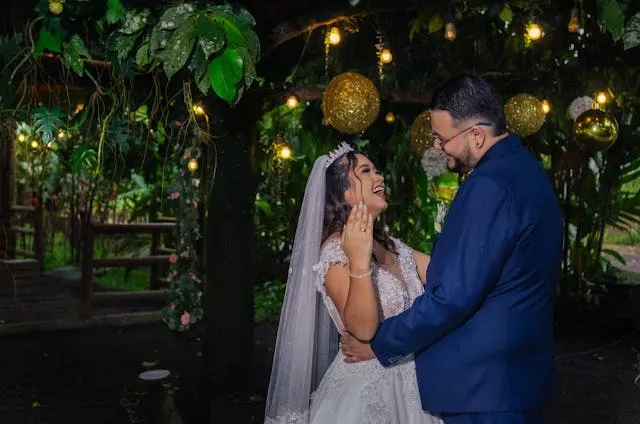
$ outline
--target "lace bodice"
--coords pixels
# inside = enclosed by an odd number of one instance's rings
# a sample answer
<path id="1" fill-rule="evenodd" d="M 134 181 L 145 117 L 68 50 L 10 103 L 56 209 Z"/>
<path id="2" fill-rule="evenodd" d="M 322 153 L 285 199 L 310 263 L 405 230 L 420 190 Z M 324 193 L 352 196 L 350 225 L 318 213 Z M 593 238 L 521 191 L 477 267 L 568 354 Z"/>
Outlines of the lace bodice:
<path id="1" fill-rule="evenodd" d="M 398 239 L 393 239 L 398 253 L 398 263 L 402 276 L 402 281 L 384 267 L 372 263 L 372 277 L 379 297 L 381 312 L 384 318 L 395 316 L 410 307 L 416 297 L 422 294 L 424 289 L 418 275 L 412 250 Z M 347 264 L 348 260 L 342 248 L 340 238 L 331 238 L 321 247 L 320 260 L 313 268 L 318 274 L 316 281 L 316 285 L 333 320 L 340 333 L 344 327 L 337 309 L 327 294 L 324 283 L 327 272 L 332 265 L 338 263 Z"/>

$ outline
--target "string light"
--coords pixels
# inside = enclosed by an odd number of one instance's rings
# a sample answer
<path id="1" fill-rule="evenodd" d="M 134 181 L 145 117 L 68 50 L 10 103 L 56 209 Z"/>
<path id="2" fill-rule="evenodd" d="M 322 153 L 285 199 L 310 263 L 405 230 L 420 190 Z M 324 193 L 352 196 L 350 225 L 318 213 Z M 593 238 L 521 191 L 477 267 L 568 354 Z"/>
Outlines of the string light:
<path id="1" fill-rule="evenodd" d="M 456 40 L 455 39 L 457 35 L 457 30 L 454 23 L 452 22 L 447 22 L 445 26 L 445 30 L 444 35 L 445 39 L 446 39 L 450 41 Z"/>
<path id="2" fill-rule="evenodd" d="M 32 140 L 30 144 L 31 147 L 35 149 L 38 148 L 39 144 L 37 140 Z"/>
<path id="3" fill-rule="evenodd" d="M 64 130 L 60 129 L 58 133 L 58 138 L 62 139 L 63 138 L 66 136 L 66 132 Z"/>
<path id="4" fill-rule="evenodd" d="M 568 24 L 568 31 L 572 33 L 575 33 L 579 31 L 580 27 L 580 23 L 578 17 L 578 11 L 575 7 L 571 12 L 571 17 Z"/>
<path id="5" fill-rule="evenodd" d="M 547 101 L 546 99 L 542 101 L 542 107 L 545 114 L 546 114 L 550 113 L 551 109 L 551 106 L 548 100 Z"/>
<path id="6" fill-rule="evenodd" d="M 537 41 L 541 39 L 544 35 L 543 31 L 540 25 L 533 23 L 531 23 L 527 26 L 527 30 L 526 34 L 527 38 L 531 41 Z"/>
<path id="7" fill-rule="evenodd" d="M 283 145 L 279 148 L 278 152 L 278 156 L 281 158 L 286 160 L 291 158 L 292 156 L 292 152 L 288 145 Z"/>
<path id="8" fill-rule="evenodd" d="M 205 111 L 202 105 L 193 105 L 193 112 L 197 115 L 205 115 Z"/>
<path id="9" fill-rule="evenodd" d="M 391 51 L 389 49 L 385 48 L 380 53 L 380 62 L 384 64 L 387 64 L 392 62 L 393 58 Z"/>
<path id="10" fill-rule="evenodd" d="M 19 133 L 17 139 L 18 137 L 18 141 L 22 142 L 26 141 L 27 137 L 24 133 Z"/>
<path id="11" fill-rule="evenodd" d="M 607 103 L 609 99 L 606 92 L 602 91 L 604 92 L 599 92 L 596 97 L 596 100 L 598 104 L 602 105 Z"/>
<path id="12" fill-rule="evenodd" d="M 388 112 L 385 117 L 385 121 L 390 124 L 394 122 L 395 120 L 395 116 L 392 112 Z"/>
<path id="13" fill-rule="evenodd" d="M 187 164 L 187 167 L 190 172 L 194 172 L 198 169 L 199 165 L 197 160 L 195 159 L 190 159 Z"/>
<path id="14" fill-rule="evenodd" d="M 296 96 L 292 95 L 288 97 L 286 101 L 286 105 L 289 109 L 293 109 L 297 107 L 299 103 L 299 102 Z"/>
<path id="15" fill-rule="evenodd" d="M 332 27 L 328 33 L 328 43 L 332 45 L 338 45 L 341 41 L 341 35 L 338 27 Z"/>

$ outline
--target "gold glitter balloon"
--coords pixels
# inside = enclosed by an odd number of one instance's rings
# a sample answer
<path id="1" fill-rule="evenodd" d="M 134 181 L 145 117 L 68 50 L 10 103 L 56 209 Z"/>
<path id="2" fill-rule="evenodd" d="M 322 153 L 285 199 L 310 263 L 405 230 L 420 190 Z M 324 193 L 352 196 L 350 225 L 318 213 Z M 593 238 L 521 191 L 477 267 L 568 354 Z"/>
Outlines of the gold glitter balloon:
<path id="1" fill-rule="evenodd" d="M 575 120 L 573 131 L 577 145 L 583 150 L 589 152 L 593 152 L 605 150 L 611 147 L 618 137 L 619 131 L 619 125 L 615 118 L 609 113 L 602 110 L 592 109 L 584 112 Z"/>
<path id="2" fill-rule="evenodd" d="M 426 150 L 432 147 L 435 139 L 432 134 L 430 110 L 426 110 L 419 114 L 415 119 L 411 127 L 411 134 L 410 132 L 412 150 L 420 156 L 422 156 Z"/>
<path id="3" fill-rule="evenodd" d="M 380 96 L 374 84 L 367 78 L 357 73 L 347 72 L 334 77 L 329 83 L 322 97 L 322 112 L 327 123 L 340 132 L 347 134 L 359 134 L 366 130 L 377 118 L 380 108 Z"/>
<path id="4" fill-rule="evenodd" d="M 507 101 L 505 108 L 505 112 L 508 130 L 515 133 L 522 137 L 526 137 L 539 131 L 545 120 L 545 115 L 542 103 L 535 97 L 529 94 L 518 94 Z"/>

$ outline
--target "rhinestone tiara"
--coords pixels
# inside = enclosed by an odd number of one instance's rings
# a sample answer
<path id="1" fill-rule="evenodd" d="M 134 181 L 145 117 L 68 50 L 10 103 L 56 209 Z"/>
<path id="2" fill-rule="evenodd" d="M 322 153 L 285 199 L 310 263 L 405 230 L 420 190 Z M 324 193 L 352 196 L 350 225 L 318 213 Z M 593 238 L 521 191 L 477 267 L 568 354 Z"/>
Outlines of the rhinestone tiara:
<path id="1" fill-rule="evenodd" d="M 329 167 L 339 158 L 345 154 L 354 150 L 348 143 L 342 142 L 337 148 L 328 153 L 328 159 L 325 165 L 325 169 Z"/>

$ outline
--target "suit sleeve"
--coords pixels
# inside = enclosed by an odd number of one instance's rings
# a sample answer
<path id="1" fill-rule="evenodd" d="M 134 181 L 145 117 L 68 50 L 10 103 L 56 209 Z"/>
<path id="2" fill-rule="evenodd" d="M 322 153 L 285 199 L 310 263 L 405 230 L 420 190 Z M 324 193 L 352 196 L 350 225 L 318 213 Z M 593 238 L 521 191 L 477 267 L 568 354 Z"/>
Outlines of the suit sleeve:
<path id="1" fill-rule="evenodd" d="M 399 315 L 384 320 L 372 341 L 371 346 L 378 360 L 384 365 L 390 365 L 407 355 L 422 350 L 461 325 L 485 300 L 488 293 L 496 284 L 503 266 L 513 249 L 517 224 L 513 201 L 505 190 L 488 177 L 477 175 L 468 179 L 451 206 L 442 231 L 439 236 L 437 248 L 433 251 L 427 274 L 428 275 L 425 293 L 416 299 L 411 307 Z"/>

